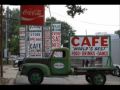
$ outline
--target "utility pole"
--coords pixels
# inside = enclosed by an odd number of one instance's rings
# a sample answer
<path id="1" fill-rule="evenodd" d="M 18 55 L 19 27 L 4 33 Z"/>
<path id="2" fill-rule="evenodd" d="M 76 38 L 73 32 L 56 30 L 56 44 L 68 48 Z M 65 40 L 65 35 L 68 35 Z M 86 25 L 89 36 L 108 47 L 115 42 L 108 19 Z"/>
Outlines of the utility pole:
<path id="1" fill-rule="evenodd" d="M 3 35 L 2 37 L 3 33 L 2 24 L 3 12 L 3 8 L 1 3 L 0 8 L 0 77 L 3 77 L 3 62 L 2 58 L 3 54 L 2 45 L 2 41 Z"/>
<path id="2" fill-rule="evenodd" d="M 6 40 L 5 51 L 5 55 L 7 63 L 8 65 L 8 18 L 9 12 L 9 8 L 7 6 L 6 11 L 6 35 L 5 33 Z"/>

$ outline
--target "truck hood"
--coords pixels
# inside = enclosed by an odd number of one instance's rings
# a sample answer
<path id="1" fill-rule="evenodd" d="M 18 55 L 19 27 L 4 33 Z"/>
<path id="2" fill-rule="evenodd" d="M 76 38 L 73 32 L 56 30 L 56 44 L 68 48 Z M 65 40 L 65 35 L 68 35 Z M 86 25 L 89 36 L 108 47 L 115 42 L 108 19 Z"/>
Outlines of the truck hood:
<path id="1" fill-rule="evenodd" d="M 35 63 L 48 64 L 46 65 L 50 64 L 50 57 L 45 58 L 47 57 L 43 58 L 26 58 L 24 59 L 24 63 Z"/>

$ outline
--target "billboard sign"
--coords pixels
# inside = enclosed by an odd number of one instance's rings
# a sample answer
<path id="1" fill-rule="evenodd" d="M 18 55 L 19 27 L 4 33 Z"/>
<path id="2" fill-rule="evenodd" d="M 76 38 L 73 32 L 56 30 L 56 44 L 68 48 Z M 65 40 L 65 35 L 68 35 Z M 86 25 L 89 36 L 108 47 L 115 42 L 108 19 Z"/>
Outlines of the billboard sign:
<path id="1" fill-rule="evenodd" d="M 28 48 L 29 46 L 28 51 L 28 57 L 33 58 L 38 58 L 42 57 L 42 32 L 29 32 L 29 41 Z"/>
<path id="2" fill-rule="evenodd" d="M 60 48 L 61 46 L 61 24 L 59 23 L 55 23 L 53 24 L 52 25 L 52 48 Z"/>
<path id="3" fill-rule="evenodd" d="M 40 26 L 44 25 L 45 11 L 44 5 L 21 5 L 21 25 L 42 25 Z"/>
<path id="4" fill-rule="evenodd" d="M 70 38 L 70 55 L 73 56 L 108 56 L 110 55 L 109 51 L 110 53 L 110 43 L 109 45 L 110 41 L 110 37 L 108 36 L 73 36 L 71 37 Z"/>

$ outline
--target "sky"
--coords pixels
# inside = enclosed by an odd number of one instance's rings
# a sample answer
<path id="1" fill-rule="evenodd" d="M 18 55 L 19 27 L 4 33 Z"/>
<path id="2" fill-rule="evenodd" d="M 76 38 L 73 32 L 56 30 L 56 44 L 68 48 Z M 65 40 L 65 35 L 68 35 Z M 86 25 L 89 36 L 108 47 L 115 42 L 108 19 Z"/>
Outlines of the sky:
<path id="1" fill-rule="evenodd" d="M 68 16 L 66 10 L 67 12 L 67 7 L 64 7 L 67 5 L 50 5 L 51 16 L 56 18 L 58 20 L 64 21 L 68 23 L 75 31 L 76 29 L 76 35 L 94 35 L 99 32 L 110 34 L 114 34 L 115 31 L 119 30 L 120 26 L 120 5 L 82 5 L 81 4 L 82 8 L 86 8 L 88 10 L 84 12 L 84 14 L 77 15 L 73 18 L 70 16 Z M 46 6 L 45 11 L 45 18 L 50 17 L 49 9 Z M 15 8 L 19 8 L 20 10 L 20 6 L 13 6 L 9 5 L 9 6 L 11 9 Z M 6 7 L 5 5 L 4 7 Z"/>

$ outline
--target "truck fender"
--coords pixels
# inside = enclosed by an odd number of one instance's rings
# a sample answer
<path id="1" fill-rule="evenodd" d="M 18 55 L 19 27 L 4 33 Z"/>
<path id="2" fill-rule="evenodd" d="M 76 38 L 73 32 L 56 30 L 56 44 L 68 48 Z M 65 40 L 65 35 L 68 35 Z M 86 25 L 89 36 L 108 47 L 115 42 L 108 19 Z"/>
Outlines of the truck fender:
<path id="1" fill-rule="evenodd" d="M 50 70 L 48 66 L 44 64 L 34 63 L 28 63 L 24 65 L 26 68 L 26 70 L 27 74 L 26 72 L 27 76 L 31 70 L 36 69 L 41 70 L 43 72 L 44 76 L 49 76 L 50 74 Z M 25 70 L 24 69 L 24 71 L 25 71 Z"/>

